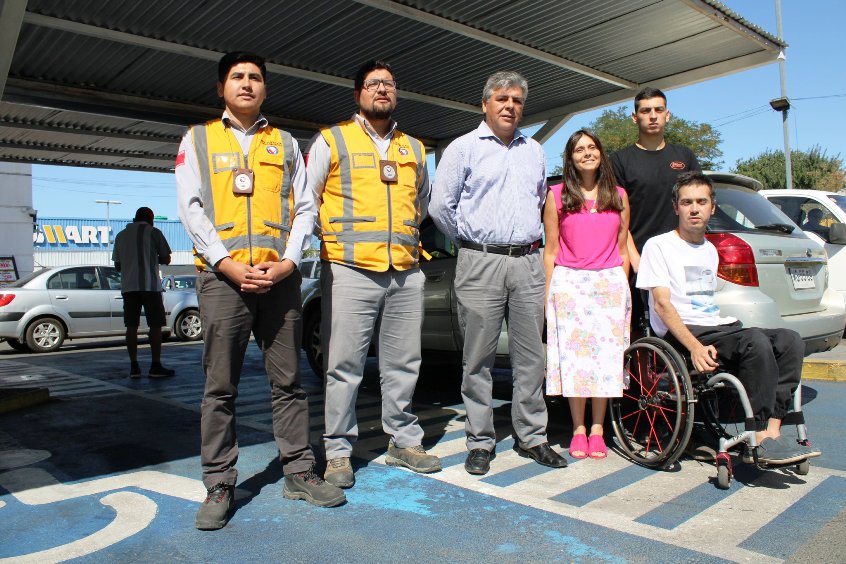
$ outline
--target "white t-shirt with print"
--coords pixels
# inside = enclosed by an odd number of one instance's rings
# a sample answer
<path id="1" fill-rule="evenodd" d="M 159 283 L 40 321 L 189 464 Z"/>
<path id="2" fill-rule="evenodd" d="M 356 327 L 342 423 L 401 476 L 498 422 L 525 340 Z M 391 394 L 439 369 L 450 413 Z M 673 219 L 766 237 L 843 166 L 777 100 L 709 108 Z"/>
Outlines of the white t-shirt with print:
<path id="1" fill-rule="evenodd" d="M 684 241 L 675 230 L 649 239 L 643 248 L 637 277 L 636 286 L 641 289 L 650 290 L 659 286 L 670 289 L 670 300 L 685 325 L 713 326 L 733 323 L 736 319 L 732 317 L 721 317 L 714 299 L 717 280 L 718 254 L 713 244 L 706 240 L 701 244 L 692 244 Z M 653 295 L 650 291 L 649 298 L 650 323 L 658 337 L 663 337 L 669 329 L 655 312 Z"/>

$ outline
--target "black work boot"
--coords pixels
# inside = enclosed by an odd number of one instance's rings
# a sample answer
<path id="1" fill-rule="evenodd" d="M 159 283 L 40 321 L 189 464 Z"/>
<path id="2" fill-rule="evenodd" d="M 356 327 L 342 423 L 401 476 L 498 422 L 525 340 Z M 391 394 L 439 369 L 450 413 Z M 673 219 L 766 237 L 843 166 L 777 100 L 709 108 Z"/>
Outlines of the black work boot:
<path id="1" fill-rule="evenodd" d="M 284 480 L 283 495 L 286 499 L 305 500 L 319 507 L 332 507 L 340 505 L 346 502 L 345 494 L 341 489 L 323 480 L 319 475 L 314 472 L 314 465 L 306 471 L 286 475 Z"/>
<path id="2" fill-rule="evenodd" d="M 222 483 L 218 483 L 207 490 L 207 496 L 196 515 L 195 525 L 198 530 L 216 530 L 224 527 L 228 522 L 234 499 L 234 485 Z"/>

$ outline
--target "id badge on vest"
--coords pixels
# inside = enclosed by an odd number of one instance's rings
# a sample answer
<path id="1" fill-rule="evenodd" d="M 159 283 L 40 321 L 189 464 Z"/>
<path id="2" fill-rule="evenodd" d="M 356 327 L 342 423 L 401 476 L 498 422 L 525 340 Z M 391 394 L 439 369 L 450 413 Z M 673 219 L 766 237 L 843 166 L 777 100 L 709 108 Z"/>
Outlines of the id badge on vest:
<path id="1" fill-rule="evenodd" d="M 233 193 L 237 195 L 249 195 L 253 193 L 254 185 L 254 171 L 251 169 L 243 168 L 239 168 L 234 170 L 233 181 Z"/>
<path id="2" fill-rule="evenodd" d="M 380 160 L 379 163 L 381 180 L 386 183 L 393 183 L 397 182 L 398 176 L 397 162 L 393 160 Z"/>

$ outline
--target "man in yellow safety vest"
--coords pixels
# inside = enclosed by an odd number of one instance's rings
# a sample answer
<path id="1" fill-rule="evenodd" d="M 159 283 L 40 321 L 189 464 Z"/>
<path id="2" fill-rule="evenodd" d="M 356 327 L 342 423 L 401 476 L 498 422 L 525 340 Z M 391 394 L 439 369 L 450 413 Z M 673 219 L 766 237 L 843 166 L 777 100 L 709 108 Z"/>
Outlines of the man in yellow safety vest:
<path id="1" fill-rule="evenodd" d="M 273 431 L 285 473 L 283 496 L 292 499 L 303 499 L 324 508 L 345 503 L 342 490 L 323 481 L 314 471 L 315 461 L 309 442 L 308 398 L 301 386 L 298 367 L 301 338 L 300 275 L 296 268 L 304 248 L 309 247 L 316 209 L 312 196 L 307 188 L 304 161 L 291 135 L 270 125 L 260 110 L 266 96 L 264 59 L 252 53 L 236 52 L 225 55 L 219 62 L 217 91 L 226 106 L 222 117 L 191 128 L 181 142 L 175 165 L 179 216 L 194 245 L 198 271 L 197 290 L 205 337 L 203 360 L 206 380 L 201 409 L 201 459 L 207 495 L 196 516 L 196 528 L 206 530 L 224 527 L 232 510 L 238 451 L 235 429 L 235 404 L 245 352 L 251 333 L 262 351 L 271 388 Z"/>
<path id="2" fill-rule="evenodd" d="M 359 110 L 351 119 L 321 131 L 312 141 L 308 157 L 308 181 L 318 203 L 321 238 L 322 341 L 326 379 L 325 416 L 326 481 L 343 488 L 353 487 L 355 480 L 351 463 L 352 443 L 359 435 L 354 408 L 370 342 L 376 327 L 382 390 L 382 426 L 390 437 L 386 463 L 424 473 L 441 470 L 440 460 L 422 449 L 423 431 L 410 407 L 420 368 L 424 276 L 419 267 L 419 227 L 425 213 L 430 189 L 425 164 L 425 149 L 419 141 L 399 131 L 391 116 L 397 104 L 397 85 L 391 66 L 382 61 L 369 61 L 356 74 L 354 97 Z"/>

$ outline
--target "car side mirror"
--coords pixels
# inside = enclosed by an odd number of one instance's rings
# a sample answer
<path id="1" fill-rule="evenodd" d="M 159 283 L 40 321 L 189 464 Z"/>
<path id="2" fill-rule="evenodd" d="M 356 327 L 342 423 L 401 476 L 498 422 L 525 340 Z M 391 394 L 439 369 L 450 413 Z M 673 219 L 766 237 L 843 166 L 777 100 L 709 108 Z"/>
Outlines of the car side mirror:
<path id="1" fill-rule="evenodd" d="M 836 222 L 831 225 L 828 230 L 828 235 L 827 239 L 829 243 L 836 244 L 846 244 L 846 224 L 840 222 Z"/>

